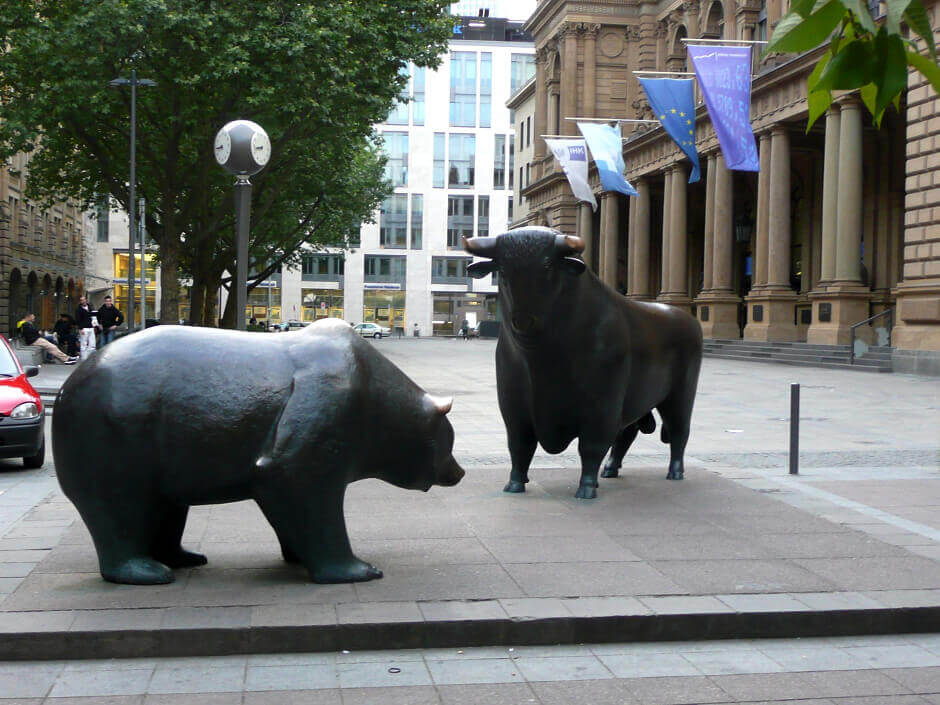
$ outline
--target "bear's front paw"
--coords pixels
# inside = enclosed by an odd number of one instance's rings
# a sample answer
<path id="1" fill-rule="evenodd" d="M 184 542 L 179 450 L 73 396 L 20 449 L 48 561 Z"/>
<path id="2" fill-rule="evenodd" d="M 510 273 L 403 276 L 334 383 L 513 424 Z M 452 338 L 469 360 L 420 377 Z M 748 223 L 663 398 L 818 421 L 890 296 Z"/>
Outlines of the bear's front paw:
<path id="1" fill-rule="evenodd" d="M 311 579 L 317 583 L 363 582 L 384 577 L 382 571 L 374 566 L 354 557 L 348 559 L 321 563 L 314 569 L 310 571 Z"/>

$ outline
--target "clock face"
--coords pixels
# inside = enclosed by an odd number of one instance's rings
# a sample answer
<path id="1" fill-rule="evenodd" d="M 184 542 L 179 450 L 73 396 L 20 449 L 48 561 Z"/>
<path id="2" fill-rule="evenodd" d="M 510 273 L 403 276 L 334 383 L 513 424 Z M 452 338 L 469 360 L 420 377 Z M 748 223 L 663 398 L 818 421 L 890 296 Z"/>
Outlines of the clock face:
<path id="1" fill-rule="evenodd" d="M 267 164 L 271 155 L 271 144 L 268 135 L 264 132 L 255 132 L 251 138 L 251 152 L 252 158 L 257 165 L 262 166 Z"/>
<path id="2" fill-rule="evenodd" d="M 224 165 L 228 162 L 231 152 L 231 136 L 227 130 L 223 129 L 217 133 L 215 141 L 214 150 L 215 158 L 220 165 Z"/>

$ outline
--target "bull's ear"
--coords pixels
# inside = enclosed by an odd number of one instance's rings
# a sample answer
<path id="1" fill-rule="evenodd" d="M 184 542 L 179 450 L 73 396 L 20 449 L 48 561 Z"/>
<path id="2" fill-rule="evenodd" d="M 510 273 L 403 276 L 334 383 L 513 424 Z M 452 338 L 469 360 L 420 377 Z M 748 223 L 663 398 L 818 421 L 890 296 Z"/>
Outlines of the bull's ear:
<path id="1" fill-rule="evenodd" d="M 565 257 L 563 260 L 563 265 L 566 271 L 570 274 L 577 276 L 582 275 L 586 268 L 585 263 L 580 259 L 573 257 Z"/>
<path id="2" fill-rule="evenodd" d="M 497 269 L 497 265 L 495 261 L 491 260 L 484 260 L 470 264 L 467 268 L 468 275 L 476 279 L 481 279 Z"/>

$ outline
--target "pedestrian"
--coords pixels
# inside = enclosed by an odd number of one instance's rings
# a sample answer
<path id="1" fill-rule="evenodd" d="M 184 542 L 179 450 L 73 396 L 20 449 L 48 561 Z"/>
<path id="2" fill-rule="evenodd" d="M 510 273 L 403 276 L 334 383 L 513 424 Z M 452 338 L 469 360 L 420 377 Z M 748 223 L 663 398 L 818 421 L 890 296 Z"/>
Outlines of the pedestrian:
<path id="1" fill-rule="evenodd" d="M 103 304 L 98 310 L 97 315 L 98 321 L 102 331 L 101 338 L 101 346 L 103 347 L 114 340 L 117 327 L 121 325 L 124 321 L 124 315 L 113 305 L 111 296 L 105 296 Z"/>
<path id="2" fill-rule="evenodd" d="M 467 319 L 463 319 L 461 326 L 461 332 L 465 341 L 469 341 L 469 322 Z"/>
<path id="3" fill-rule="evenodd" d="M 61 313 L 59 319 L 53 327 L 59 345 L 65 348 L 65 352 L 68 356 L 73 357 L 78 356 L 80 351 L 79 343 L 79 339 L 74 319 L 68 313 Z"/>
<path id="4" fill-rule="evenodd" d="M 96 345 L 95 331 L 94 327 L 96 322 L 96 312 L 91 309 L 87 301 L 87 297 L 82 296 L 79 301 L 79 305 L 75 315 L 76 325 L 79 329 L 80 349 L 80 353 L 81 359 L 85 360 L 95 351 Z"/>
<path id="5" fill-rule="evenodd" d="M 414 324 L 413 335 L 415 337 L 420 337 L 420 332 L 419 325 L 420 324 L 416 323 Z"/>
<path id="6" fill-rule="evenodd" d="M 17 325 L 23 337 L 25 343 L 39 348 L 52 356 L 64 364 L 74 364 L 78 361 L 78 357 L 69 356 L 64 353 L 56 346 L 41 336 L 39 332 L 33 324 L 35 318 L 34 314 L 30 312 L 25 315 L 23 319 Z"/>

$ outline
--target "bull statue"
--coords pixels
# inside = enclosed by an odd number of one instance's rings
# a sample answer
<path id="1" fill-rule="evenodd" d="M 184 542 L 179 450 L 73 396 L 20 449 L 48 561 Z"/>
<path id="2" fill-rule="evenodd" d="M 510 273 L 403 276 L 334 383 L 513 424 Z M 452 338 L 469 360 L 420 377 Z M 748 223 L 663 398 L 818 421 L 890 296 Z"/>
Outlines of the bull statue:
<path id="1" fill-rule="evenodd" d="M 365 478 L 380 478 L 402 488 L 427 491 L 432 485 L 453 486 L 465 475 L 451 454 L 454 434 L 447 417 L 452 400 L 432 398 L 344 322 L 327 318 L 298 331 L 273 336 L 204 328 L 162 326 L 118 340 L 92 356 L 61 386 L 51 427 L 57 477 L 66 496 L 75 504 L 93 539 L 103 579 L 116 583 L 159 584 L 174 580 L 172 569 L 206 564 L 206 556 L 183 549 L 180 543 L 189 506 L 254 499 L 272 526 L 285 561 L 301 564 L 315 583 L 358 582 L 382 577 L 382 571 L 352 554 L 342 506 L 348 483 Z"/>
<path id="2" fill-rule="evenodd" d="M 661 439 L 671 447 L 667 479 L 682 480 L 684 457 L 703 350 L 700 324 L 688 314 L 669 305 L 629 301 L 599 280 L 578 256 L 584 248 L 583 240 L 546 227 L 528 227 L 493 237 L 477 237 L 463 240 L 466 251 L 485 260 L 472 263 L 467 272 L 476 279 L 496 271 L 499 275 L 499 303 L 503 317 L 496 350 L 497 398 L 506 429 L 512 466 L 505 492 L 525 492 L 529 467 L 538 443 L 550 454 L 562 453 L 576 437 L 582 465 L 580 481 L 575 498 L 596 498 L 598 472 L 607 450 L 612 451 L 601 476 L 617 477 L 623 457 L 639 432 L 651 433 L 656 429 L 652 409 L 658 410 L 662 423 Z"/>

